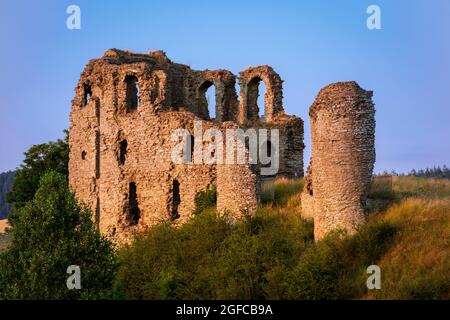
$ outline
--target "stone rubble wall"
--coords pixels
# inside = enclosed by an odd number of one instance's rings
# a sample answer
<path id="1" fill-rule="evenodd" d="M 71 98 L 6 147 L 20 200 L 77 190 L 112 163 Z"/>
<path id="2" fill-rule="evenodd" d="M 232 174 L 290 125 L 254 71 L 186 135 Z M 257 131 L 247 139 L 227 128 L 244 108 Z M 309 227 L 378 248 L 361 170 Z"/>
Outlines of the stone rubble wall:
<path id="1" fill-rule="evenodd" d="M 173 220 L 172 212 L 177 205 L 179 217 L 172 222 L 178 225 L 189 220 L 195 207 L 194 198 L 200 192 L 217 184 L 219 210 L 228 210 L 237 220 L 245 210 L 252 214 L 256 209 L 259 197 L 259 178 L 254 166 L 248 165 L 223 166 L 212 164 L 174 164 L 171 160 L 171 152 L 178 143 L 170 138 L 175 129 L 183 128 L 194 134 L 194 121 L 202 121 L 202 133 L 210 128 L 223 129 L 222 123 L 229 122 L 238 128 L 239 104 L 235 90 L 236 77 L 228 70 L 196 71 L 185 65 L 173 63 L 161 50 L 145 54 L 135 54 L 110 48 L 101 58 L 90 61 L 83 72 L 75 91 L 70 118 L 69 144 L 70 148 L 69 169 L 69 184 L 80 202 L 86 203 L 92 210 L 102 233 L 110 235 L 120 242 L 129 242 L 134 232 L 144 230 L 159 222 Z M 297 117 L 285 115 L 281 103 L 281 78 L 268 66 L 255 69 L 262 79 L 270 79 L 272 90 L 266 100 L 266 110 L 273 110 L 272 116 L 263 120 L 253 119 L 255 128 L 276 127 L 281 130 L 280 174 L 288 176 L 303 176 L 303 121 Z M 140 217 L 137 224 L 129 223 L 130 183 L 135 183 Z M 204 97 L 204 90 L 211 85 L 216 85 L 216 119 L 210 119 Z M 130 78 L 135 79 L 139 89 L 138 107 L 132 109 L 127 94 Z M 174 187 L 175 179 L 179 184 L 179 199 L 174 199 Z M 122 145 L 126 145 L 125 163 L 122 163 Z"/>
<path id="2" fill-rule="evenodd" d="M 330 231 L 336 229 L 345 229 L 350 234 L 354 232 L 359 224 L 366 219 L 366 200 L 375 160 L 375 111 L 372 99 L 372 92 L 361 89 L 356 82 L 342 82 L 332 84 L 322 89 L 310 109 L 312 158 L 305 182 L 305 186 L 302 196 L 302 213 L 303 217 L 314 217 L 314 234 L 316 239 L 321 239 Z"/>
<path id="3" fill-rule="evenodd" d="M 260 66 L 256 67 L 251 67 L 239 73 L 240 95 L 238 123 L 242 124 L 248 121 L 255 121 L 258 117 L 259 109 L 256 103 L 258 96 L 258 87 L 259 81 L 263 81 L 266 87 L 266 91 L 264 99 L 265 103 L 265 107 L 264 114 L 267 122 L 271 122 L 274 116 L 278 113 L 283 111 L 282 100 L 282 81 L 279 75 L 269 66 Z"/>

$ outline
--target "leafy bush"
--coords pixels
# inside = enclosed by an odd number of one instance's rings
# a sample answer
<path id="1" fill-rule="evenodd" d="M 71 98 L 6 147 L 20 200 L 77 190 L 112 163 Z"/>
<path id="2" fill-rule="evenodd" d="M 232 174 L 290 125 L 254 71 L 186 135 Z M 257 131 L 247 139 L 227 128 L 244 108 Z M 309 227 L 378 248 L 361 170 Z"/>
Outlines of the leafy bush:
<path id="1" fill-rule="evenodd" d="M 91 219 L 91 214 L 89 210 L 78 207 L 74 195 L 69 192 L 65 176 L 58 173 L 50 172 L 42 176 L 39 187 L 32 200 L 10 216 L 11 230 L 9 234 L 9 242 L 8 249 L 0 254 L 0 299 L 66 299 L 89 298 L 111 298 L 116 270 L 118 266 L 117 261 L 112 244 L 98 232 Z M 81 280 L 82 290 L 69 290 L 66 285 L 66 281 L 69 276 L 66 272 L 69 265 L 79 265 L 81 272 Z"/>
<path id="2" fill-rule="evenodd" d="M 333 299 L 342 298 L 339 291 L 341 284 L 341 279 L 345 270 L 346 265 L 342 255 L 342 243 L 339 234 L 333 234 L 320 241 L 315 245 L 311 245 L 300 258 L 297 264 L 288 275 L 286 280 L 287 286 L 287 297 L 290 299 Z"/>
<path id="3" fill-rule="evenodd" d="M 352 236 L 346 238 L 344 232 L 337 230 L 315 244 L 310 246 L 300 258 L 298 263 L 287 276 L 285 280 L 287 289 L 286 296 L 291 299 L 347 299 L 357 297 L 363 294 L 366 289 L 366 269 L 369 265 L 374 264 L 389 247 L 396 233 L 396 229 L 393 224 L 382 221 L 375 220 L 365 224 Z"/>
<path id="4" fill-rule="evenodd" d="M 295 216 L 268 207 L 259 209 L 254 217 L 249 216 L 243 221 L 232 225 L 226 217 L 220 216 L 213 210 L 206 211 L 177 229 L 167 224 L 159 225 L 136 239 L 134 243 L 121 251 L 122 266 L 119 272 L 119 279 L 128 297 L 135 299 L 326 299 L 350 298 L 364 294 L 365 290 L 366 269 L 370 261 L 375 261 L 389 246 L 390 241 L 395 233 L 392 225 L 382 222 L 374 221 L 351 237 L 343 237 L 342 233 L 333 234 L 314 244 L 312 223 Z"/>
<path id="5" fill-rule="evenodd" d="M 392 244 L 398 229 L 392 222 L 380 219 L 372 219 L 359 227 L 358 232 L 350 238 L 349 246 L 357 255 L 362 264 L 368 266 L 376 263 L 389 248 Z"/>
<path id="6" fill-rule="evenodd" d="M 138 236 L 133 244 L 120 251 L 122 262 L 118 277 L 125 292 L 130 299 L 247 299 L 271 297 L 279 292 L 280 285 L 276 280 L 280 268 L 292 266 L 299 255 L 312 240 L 312 224 L 304 221 L 295 215 L 289 216 L 270 209 L 260 209 L 254 217 L 248 217 L 245 221 L 232 225 L 226 216 L 220 216 L 213 210 L 208 210 L 196 216 L 189 222 L 177 228 L 164 224 L 151 229 L 144 235 Z"/>
<path id="7" fill-rule="evenodd" d="M 120 252 L 122 263 L 118 276 L 124 290 L 129 298 L 140 299 L 178 299 L 188 296 L 196 298 L 196 286 L 201 285 L 194 281 L 196 276 L 200 276 L 197 271 L 207 260 L 209 254 L 215 251 L 224 238 L 231 232 L 231 227 L 225 218 L 217 216 L 214 211 L 205 211 L 203 214 L 196 216 L 188 223 L 178 228 L 174 228 L 168 224 L 161 224 L 153 228 L 147 233 L 138 235 L 133 244 L 129 246 L 125 246 Z"/>
<path id="8" fill-rule="evenodd" d="M 215 185 L 212 185 L 209 189 L 199 192 L 195 197 L 195 205 L 196 207 L 193 213 L 194 214 L 199 214 L 205 210 L 206 209 L 215 207 L 217 202 L 217 189 Z"/>

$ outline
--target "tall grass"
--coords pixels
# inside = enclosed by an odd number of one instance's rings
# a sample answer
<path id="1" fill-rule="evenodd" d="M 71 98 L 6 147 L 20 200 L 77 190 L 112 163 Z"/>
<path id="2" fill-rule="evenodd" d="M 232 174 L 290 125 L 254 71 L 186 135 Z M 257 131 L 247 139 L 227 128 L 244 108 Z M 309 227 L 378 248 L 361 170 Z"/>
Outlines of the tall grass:
<path id="1" fill-rule="evenodd" d="M 423 196 L 427 197 L 436 198 L 450 197 L 450 179 L 438 178 L 430 178 L 408 177 L 393 177 L 393 188 L 395 193 L 404 196 Z"/>
<path id="2" fill-rule="evenodd" d="M 300 194 L 303 188 L 303 179 L 287 179 L 283 178 L 281 179 L 275 179 L 272 183 L 266 184 L 262 194 L 262 201 L 264 205 L 281 208 L 300 208 Z"/>
<path id="3" fill-rule="evenodd" d="M 386 299 L 450 299 L 450 291 L 450 199 L 408 198 L 393 206 L 384 214 L 383 218 L 397 226 L 400 231 L 393 246 L 381 259 L 379 263 L 382 271 L 382 290 L 371 291 L 368 297 Z M 428 181 L 425 185 L 431 185 Z"/>
<path id="4" fill-rule="evenodd" d="M 399 176 L 383 176 L 381 177 L 374 177 L 371 186 L 369 194 L 369 198 L 376 199 L 383 199 L 392 200 L 415 196 L 438 198 L 450 197 L 450 179 L 438 178 L 425 178 L 406 176 L 403 177 Z"/>

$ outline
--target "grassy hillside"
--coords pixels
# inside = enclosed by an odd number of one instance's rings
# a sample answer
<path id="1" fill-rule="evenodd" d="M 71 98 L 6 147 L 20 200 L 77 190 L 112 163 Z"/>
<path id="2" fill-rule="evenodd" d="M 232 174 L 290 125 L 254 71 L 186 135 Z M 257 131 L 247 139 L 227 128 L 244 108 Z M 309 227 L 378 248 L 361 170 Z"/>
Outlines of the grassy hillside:
<path id="1" fill-rule="evenodd" d="M 302 180 L 277 180 L 274 197 L 269 194 L 263 195 L 264 204 L 255 215 L 237 224 L 230 224 L 226 217 L 219 217 L 213 208 L 205 210 L 179 229 L 163 224 L 138 237 L 134 244 L 121 250 L 122 267 L 119 272 L 119 284 L 128 298 L 143 299 L 449 299 L 450 242 L 449 233 L 450 207 L 450 180 L 406 177 L 376 177 L 370 193 L 370 218 L 355 235 L 346 238 L 339 231 L 316 244 L 313 240 L 313 224 L 299 217 Z M 366 267 L 374 263 L 381 267 L 382 281 L 381 289 L 369 291 L 366 287 Z"/>
<path id="2" fill-rule="evenodd" d="M 399 231 L 392 246 L 381 258 L 378 263 L 382 271 L 382 289 L 371 292 L 367 298 L 396 299 L 450 299 L 449 291 L 450 283 L 450 198 L 434 199 L 422 197 L 414 197 L 401 200 L 376 218 L 383 219 L 392 223 L 397 227 Z"/>

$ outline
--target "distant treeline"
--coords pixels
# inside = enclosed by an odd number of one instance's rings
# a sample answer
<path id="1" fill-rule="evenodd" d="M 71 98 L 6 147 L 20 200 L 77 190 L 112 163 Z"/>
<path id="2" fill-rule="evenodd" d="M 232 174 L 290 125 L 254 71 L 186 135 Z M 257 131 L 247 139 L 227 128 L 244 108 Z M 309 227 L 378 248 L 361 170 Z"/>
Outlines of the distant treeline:
<path id="1" fill-rule="evenodd" d="M 15 171 L 7 171 L 9 172 L 0 173 L 0 219 L 6 218 L 10 210 L 10 206 L 9 205 L 6 201 L 6 194 L 10 191 L 12 187 L 15 174 Z"/>
<path id="2" fill-rule="evenodd" d="M 390 171 L 391 172 L 385 171 L 382 173 L 375 175 L 378 176 L 390 175 L 393 176 L 412 176 L 416 177 L 433 178 L 446 178 L 450 179 L 450 170 L 445 164 L 443 167 L 437 166 L 432 167 L 434 168 L 418 169 L 420 170 L 412 169 L 410 172 L 406 173 L 398 173 L 394 170 Z"/>

